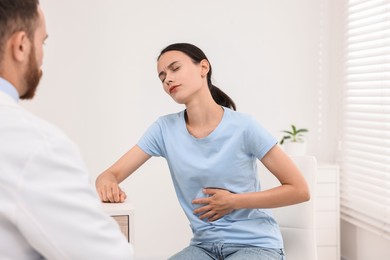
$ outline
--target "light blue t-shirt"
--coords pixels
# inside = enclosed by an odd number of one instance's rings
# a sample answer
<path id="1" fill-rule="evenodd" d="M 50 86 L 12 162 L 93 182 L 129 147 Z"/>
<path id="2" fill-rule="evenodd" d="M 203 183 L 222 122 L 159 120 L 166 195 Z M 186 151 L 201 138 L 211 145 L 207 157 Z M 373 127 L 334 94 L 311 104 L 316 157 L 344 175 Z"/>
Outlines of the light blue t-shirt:
<path id="1" fill-rule="evenodd" d="M 196 138 L 189 133 L 186 127 L 184 111 L 160 117 L 157 121 L 153 123 L 138 142 L 138 146 L 149 155 L 164 157 L 167 161 L 179 202 L 189 220 L 193 233 L 191 244 L 199 244 L 203 242 L 217 242 L 241 244 L 272 248 L 283 248 L 282 237 L 278 226 L 269 210 L 261 209 L 244 209 L 236 210 L 218 220 L 211 222 L 199 219 L 192 211 L 201 205 L 192 204 L 192 199 L 206 197 L 202 189 L 208 187 L 214 187 L 228 190 L 234 193 L 240 193 L 255 192 L 260 190 L 260 184 L 256 161 L 262 158 L 278 141 L 252 117 L 224 107 L 224 115 L 216 129 L 205 138 Z"/>

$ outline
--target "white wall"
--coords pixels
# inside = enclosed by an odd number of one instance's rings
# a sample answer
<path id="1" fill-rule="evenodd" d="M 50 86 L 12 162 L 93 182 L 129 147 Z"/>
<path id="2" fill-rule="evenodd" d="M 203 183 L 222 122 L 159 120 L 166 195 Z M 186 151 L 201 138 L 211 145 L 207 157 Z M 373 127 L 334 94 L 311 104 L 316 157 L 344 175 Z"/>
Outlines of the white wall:
<path id="1" fill-rule="evenodd" d="M 47 19 L 49 37 L 45 51 L 44 77 L 35 100 L 24 104 L 26 108 L 59 126 L 79 145 L 93 179 L 137 142 L 142 133 L 158 116 L 183 109 L 164 94 L 156 73 L 156 58 L 163 47 L 173 42 L 191 42 L 203 49 L 213 65 L 215 83 L 235 100 L 239 110 L 253 115 L 278 138 L 282 136 L 280 130 L 287 128 L 292 123 L 309 128 L 308 151 L 322 161 L 335 161 L 336 134 L 334 127 L 327 68 L 327 25 L 320 22 L 327 10 L 326 0 L 245 0 L 241 1 L 225 0 L 201 0 L 197 1 L 169 0 L 146 0 L 142 1 L 112 0 L 57 1 L 41 0 Z M 135 230 L 137 259 L 163 259 L 187 245 L 191 236 L 188 224 L 176 200 L 165 161 L 160 158 L 153 158 L 122 184 L 136 209 Z"/>

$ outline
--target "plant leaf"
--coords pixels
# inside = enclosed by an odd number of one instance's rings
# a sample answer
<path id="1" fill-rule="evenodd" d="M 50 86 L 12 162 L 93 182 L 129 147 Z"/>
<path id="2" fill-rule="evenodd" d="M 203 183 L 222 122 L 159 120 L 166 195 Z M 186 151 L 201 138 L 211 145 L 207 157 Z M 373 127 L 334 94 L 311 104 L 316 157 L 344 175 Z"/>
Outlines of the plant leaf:
<path id="1" fill-rule="evenodd" d="M 308 129 L 300 129 L 295 132 L 298 133 L 308 132 Z"/>
<path id="2" fill-rule="evenodd" d="M 283 136 L 283 137 L 280 142 L 281 146 L 283 144 L 286 139 L 290 139 L 292 137 L 290 136 Z"/>
<path id="3" fill-rule="evenodd" d="M 292 124 L 291 126 L 294 134 L 296 133 L 296 129 L 295 125 Z"/>

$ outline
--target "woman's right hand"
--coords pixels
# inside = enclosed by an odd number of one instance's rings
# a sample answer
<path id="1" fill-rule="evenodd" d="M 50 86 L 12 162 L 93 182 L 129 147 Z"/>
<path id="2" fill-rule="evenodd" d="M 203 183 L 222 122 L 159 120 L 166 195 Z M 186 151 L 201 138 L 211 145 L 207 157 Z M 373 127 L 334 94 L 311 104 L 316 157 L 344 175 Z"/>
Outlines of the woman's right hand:
<path id="1" fill-rule="evenodd" d="M 150 158 L 151 156 L 147 154 L 141 149 L 136 145 L 131 149 L 109 168 L 98 176 L 96 180 L 96 188 L 100 198 L 104 202 L 111 202 L 116 203 L 125 201 L 127 196 L 126 196 L 125 192 L 120 189 L 119 184 Z"/>
<path id="2" fill-rule="evenodd" d="M 125 201 L 127 197 L 125 192 L 120 188 L 118 183 L 114 176 L 107 174 L 104 173 L 100 175 L 96 181 L 96 188 L 99 196 L 102 202 L 121 203 Z"/>

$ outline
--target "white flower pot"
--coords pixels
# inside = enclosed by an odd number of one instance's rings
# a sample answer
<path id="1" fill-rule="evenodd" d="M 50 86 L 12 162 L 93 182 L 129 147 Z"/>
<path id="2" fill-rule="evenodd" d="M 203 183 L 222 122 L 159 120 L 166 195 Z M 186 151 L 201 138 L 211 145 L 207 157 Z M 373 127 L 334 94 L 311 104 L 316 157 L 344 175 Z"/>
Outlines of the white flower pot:
<path id="1" fill-rule="evenodd" d="M 306 143 L 304 142 L 286 142 L 283 144 L 285 152 L 290 155 L 305 155 L 306 153 Z"/>

